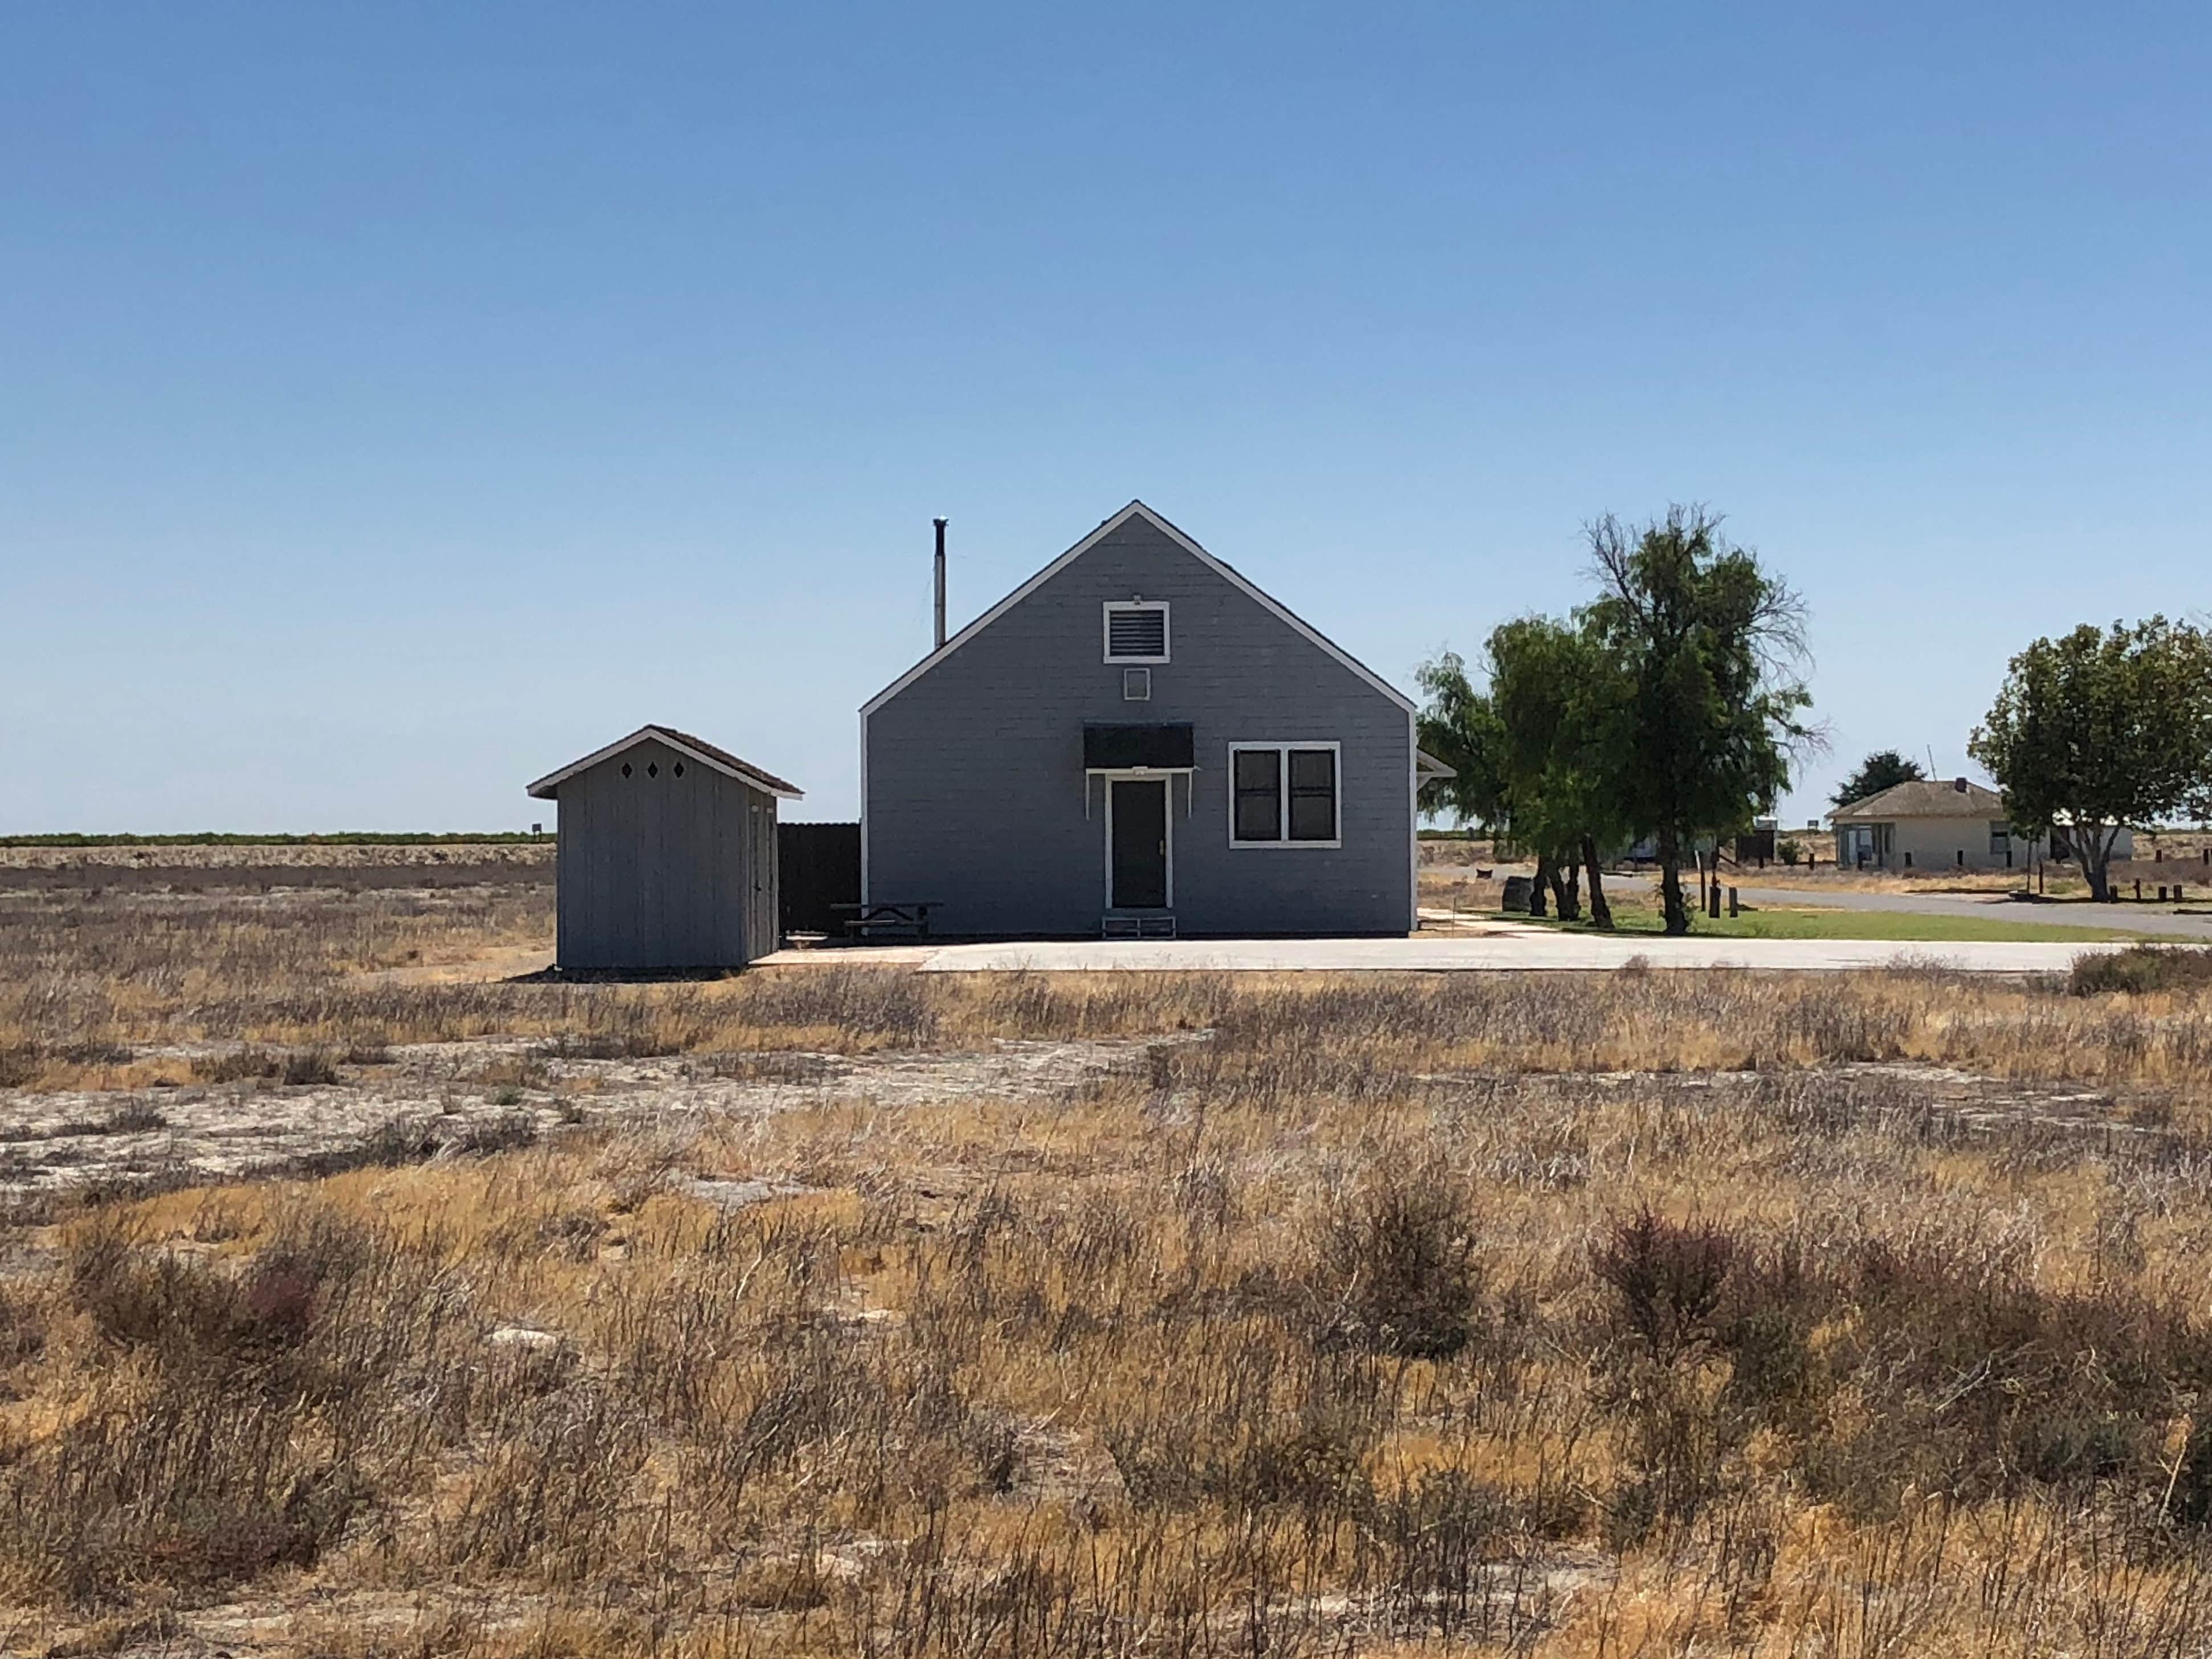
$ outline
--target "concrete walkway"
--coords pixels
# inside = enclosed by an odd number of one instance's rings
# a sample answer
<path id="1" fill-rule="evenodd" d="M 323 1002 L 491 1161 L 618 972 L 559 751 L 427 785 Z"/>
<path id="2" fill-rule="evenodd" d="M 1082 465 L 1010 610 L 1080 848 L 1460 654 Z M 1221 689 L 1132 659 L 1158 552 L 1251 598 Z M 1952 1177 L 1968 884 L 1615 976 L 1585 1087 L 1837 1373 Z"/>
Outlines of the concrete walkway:
<path id="1" fill-rule="evenodd" d="M 2037 902 L 2012 900 L 2001 894 L 1978 897 L 1959 895 L 1858 892 L 1739 886 L 1739 895 L 1745 902 L 1773 908 L 1820 908 L 1977 918 L 2021 924 L 2124 931 L 2212 942 L 2212 916 L 2184 915 L 2124 902 L 2103 907 L 2082 902 Z"/>
<path id="2" fill-rule="evenodd" d="M 1308 939 L 1023 942 L 780 951 L 762 960 L 765 964 L 802 966 L 903 966 L 933 972 L 1082 971 L 1604 971 L 1640 962 L 1655 969 L 1741 969 L 1790 972 L 1877 970 L 1901 966 L 2008 974 L 2064 972 L 2079 955 L 2124 948 L 2112 944 L 1972 941 L 1915 944 L 1885 941 L 1634 937 L 1532 931 L 1468 937 Z"/>

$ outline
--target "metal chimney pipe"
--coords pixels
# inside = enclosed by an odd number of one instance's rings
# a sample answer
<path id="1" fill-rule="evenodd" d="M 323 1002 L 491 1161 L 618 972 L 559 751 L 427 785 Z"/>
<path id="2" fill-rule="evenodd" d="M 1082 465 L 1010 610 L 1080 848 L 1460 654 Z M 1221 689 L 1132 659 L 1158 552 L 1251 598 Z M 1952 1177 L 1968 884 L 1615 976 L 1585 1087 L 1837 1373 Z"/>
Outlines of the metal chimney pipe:
<path id="1" fill-rule="evenodd" d="M 946 641 L 946 566 L 945 536 L 947 520 L 942 516 L 933 520 L 935 535 L 934 573 L 934 648 L 942 648 Z"/>

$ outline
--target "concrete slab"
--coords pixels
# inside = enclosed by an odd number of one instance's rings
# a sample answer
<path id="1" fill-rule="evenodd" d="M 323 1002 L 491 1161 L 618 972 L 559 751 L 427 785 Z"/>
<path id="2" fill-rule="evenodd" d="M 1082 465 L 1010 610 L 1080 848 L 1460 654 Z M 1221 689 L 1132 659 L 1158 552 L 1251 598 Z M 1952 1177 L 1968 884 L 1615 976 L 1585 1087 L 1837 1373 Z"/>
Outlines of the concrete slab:
<path id="1" fill-rule="evenodd" d="M 1014 942 L 900 947 L 896 953 L 870 950 L 784 951 L 763 959 L 765 964 L 899 965 L 932 972 L 1091 971 L 1608 971 L 1638 962 L 1654 969 L 1733 969 L 1789 972 L 1873 970 L 1901 967 L 2008 974 L 2064 972 L 2078 956 L 2124 948 L 2115 944 L 1972 941 L 1919 945 L 1892 941 L 1632 938 L 1529 931 L 1507 935 L 1336 939 L 1304 939 Z"/>

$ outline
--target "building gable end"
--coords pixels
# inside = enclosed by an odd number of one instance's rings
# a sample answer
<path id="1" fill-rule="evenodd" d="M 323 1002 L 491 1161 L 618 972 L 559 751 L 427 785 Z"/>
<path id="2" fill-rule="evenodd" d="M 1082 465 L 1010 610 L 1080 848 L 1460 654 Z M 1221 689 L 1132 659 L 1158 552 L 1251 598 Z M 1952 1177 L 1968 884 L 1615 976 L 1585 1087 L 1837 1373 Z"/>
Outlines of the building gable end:
<path id="1" fill-rule="evenodd" d="M 861 707 L 863 723 L 870 716 L 1133 518 L 1144 520 L 1236 589 L 1395 703 L 1411 713 L 1415 706 L 1406 696 L 1139 501 L 1133 501 L 997 603 Z"/>

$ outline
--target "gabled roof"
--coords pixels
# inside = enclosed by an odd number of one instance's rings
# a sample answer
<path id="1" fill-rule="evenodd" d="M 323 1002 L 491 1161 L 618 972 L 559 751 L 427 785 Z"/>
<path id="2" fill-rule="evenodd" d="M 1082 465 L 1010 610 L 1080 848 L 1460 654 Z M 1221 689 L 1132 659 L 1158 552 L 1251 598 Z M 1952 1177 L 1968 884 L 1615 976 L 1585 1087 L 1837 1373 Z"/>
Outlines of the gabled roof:
<path id="1" fill-rule="evenodd" d="M 803 799 L 803 792 L 795 786 L 694 736 L 672 727 L 649 724 L 626 737 L 527 786 L 527 794 L 537 799 L 555 799 L 561 782 L 647 740 L 656 740 L 689 758 L 762 792 L 788 799 Z"/>
<path id="2" fill-rule="evenodd" d="M 1916 780 L 1901 783 L 1849 804 L 1830 814 L 1833 823 L 1935 817 L 2002 818 L 2006 811 L 2004 799 L 1999 793 L 1963 780 Z"/>
<path id="3" fill-rule="evenodd" d="M 1409 698 L 1139 501 L 1134 500 L 964 628 L 861 707 L 864 720 L 1129 520 L 1140 518 L 1221 577 L 1409 713 L 1415 708 Z"/>
<path id="4" fill-rule="evenodd" d="M 1455 769 L 1437 757 L 1417 748 L 1415 753 L 1415 773 L 1418 779 L 1423 781 L 1455 779 L 1457 775 Z"/>

